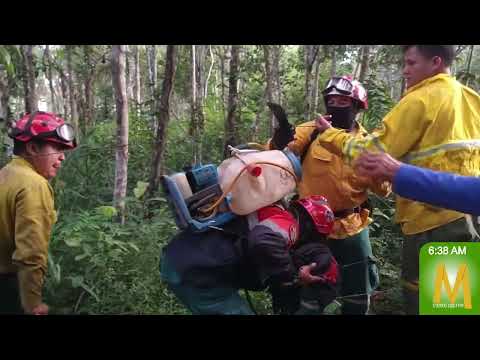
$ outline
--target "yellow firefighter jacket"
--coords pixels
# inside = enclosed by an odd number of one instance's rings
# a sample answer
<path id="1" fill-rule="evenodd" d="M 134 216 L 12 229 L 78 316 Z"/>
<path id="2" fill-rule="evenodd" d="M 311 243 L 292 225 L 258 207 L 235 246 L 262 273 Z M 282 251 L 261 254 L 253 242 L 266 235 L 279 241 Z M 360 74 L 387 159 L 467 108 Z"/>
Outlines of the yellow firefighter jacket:
<path id="1" fill-rule="evenodd" d="M 339 155 L 343 155 L 347 162 L 352 161 L 365 149 L 387 152 L 401 161 L 426 168 L 472 176 L 480 176 L 480 95 L 457 81 L 449 75 L 443 73 L 426 79 L 409 89 L 400 101 L 384 118 L 382 127 L 365 138 L 356 138 L 341 130 L 329 128 L 319 137 L 322 145 Z M 460 218 L 464 214 L 397 197 L 396 206 L 396 219 L 405 234 L 415 234 L 427 231 Z"/>
<path id="2" fill-rule="evenodd" d="M 367 190 L 370 189 L 381 196 L 386 196 L 391 192 L 391 183 L 377 183 L 368 178 L 357 176 L 349 165 L 345 164 L 341 157 L 334 154 L 324 148 L 319 142 L 319 136 L 314 140 L 309 147 L 311 136 L 315 129 L 315 122 L 311 121 L 298 125 L 295 129 L 295 139 L 288 144 L 289 148 L 299 156 L 304 156 L 302 167 L 302 179 L 298 187 L 300 198 L 304 198 L 313 195 L 322 195 L 327 198 L 331 207 L 334 212 L 352 209 L 358 207 L 367 200 Z M 358 233 L 371 223 L 368 209 L 364 208 L 357 212 L 352 213 L 346 216 L 336 217 L 331 239 L 343 239 Z M 366 131 L 358 124 L 358 128 L 354 135 L 362 137 L 367 135 Z"/>
<path id="3" fill-rule="evenodd" d="M 53 191 L 47 180 L 35 171 L 29 162 L 19 157 L 15 157 L 5 167 L 0 170 L 0 274 L 17 273 L 19 284 L 20 296 L 24 310 L 29 312 L 42 301 L 42 287 L 47 268 L 48 243 L 52 227 L 56 220 L 56 213 L 54 209 Z"/>

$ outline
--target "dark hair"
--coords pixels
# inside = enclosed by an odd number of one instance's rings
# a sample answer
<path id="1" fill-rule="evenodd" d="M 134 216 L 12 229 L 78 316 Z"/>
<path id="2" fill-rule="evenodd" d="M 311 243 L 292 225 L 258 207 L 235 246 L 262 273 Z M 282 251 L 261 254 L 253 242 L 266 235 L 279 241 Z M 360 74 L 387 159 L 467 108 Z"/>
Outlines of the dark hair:
<path id="1" fill-rule="evenodd" d="M 452 63 L 455 57 L 455 50 L 453 45 L 402 45 L 403 53 L 404 53 L 411 48 L 414 47 L 425 57 L 430 59 L 438 55 L 443 61 L 448 68 Z"/>
<path id="2" fill-rule="evenodd" d="M 29 142 L 35 143 L 37 146 L 41 148 L 46 142 L 40 140 L 34 139 L 31 140 L 27 142 L 23 142 L 19 140 L 15 139 L 14 140 L 13 154 L 18 156 L 24 154 L 26 150 L 26 144 Z"/>

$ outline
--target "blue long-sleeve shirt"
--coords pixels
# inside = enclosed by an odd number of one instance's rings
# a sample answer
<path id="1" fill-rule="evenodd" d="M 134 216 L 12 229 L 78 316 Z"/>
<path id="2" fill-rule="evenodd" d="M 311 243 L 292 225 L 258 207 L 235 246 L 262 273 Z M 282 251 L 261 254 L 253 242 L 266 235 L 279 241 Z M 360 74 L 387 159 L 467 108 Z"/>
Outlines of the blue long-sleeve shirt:
<path id="1" fill-rule="evenodd" d="M 480 178 L 467 176 L 461 176 L 450 173 L 440 172 L 414 166 L 403 164 L 395 176 L 393 183 L 393 191 L 399 195 L 409 199 L 426 203 L 439 207 L 446 208 L 473 215 L 480 215 Z"/>

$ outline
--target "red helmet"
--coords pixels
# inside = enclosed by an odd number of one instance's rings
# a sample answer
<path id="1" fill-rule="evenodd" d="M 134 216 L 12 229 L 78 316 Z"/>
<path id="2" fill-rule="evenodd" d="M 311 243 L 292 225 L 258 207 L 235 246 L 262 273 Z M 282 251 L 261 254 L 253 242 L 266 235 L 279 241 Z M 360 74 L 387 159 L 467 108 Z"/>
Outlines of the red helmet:
<path id="1" fill-rule="evenodd" d="M 64 120 L 53 113 L 38 111 L 30 114 L 26 114 L 14 123 L 10 129 L 8 135 L 12 138 L 23 142 L 27 142 L 33 139 L 37 139 L 49 142 L 59 143 L 67 147 L 72 149 L 76 147 L 75 133 L 73 127 L 65 122 Z"/>
<path id="2" fill-rule="evenodd" d="M 368 106 L 367 91 L 357 80 L 353 80 L 352 76 L 335 76 L 328 80 L 324 90 L 322 92 L 325 102 L 327 102 L 327 97 L 331 95 L 337 95 L 346 96 L 351 98 L 357 101 L 361 109 L 367 110 Z"/>
<path id="3" fill-rule="evenodd" d="M 326 198 L 322 196 L 318 195 L 314 195 L 303 199 L 297 200 L 294 203 L 299 205 L 305 209 L 310 216 L 318 232 L 326 235 L 330 234 L 333 228 L 335 218 L 333 212 L 329 206 Z"/>

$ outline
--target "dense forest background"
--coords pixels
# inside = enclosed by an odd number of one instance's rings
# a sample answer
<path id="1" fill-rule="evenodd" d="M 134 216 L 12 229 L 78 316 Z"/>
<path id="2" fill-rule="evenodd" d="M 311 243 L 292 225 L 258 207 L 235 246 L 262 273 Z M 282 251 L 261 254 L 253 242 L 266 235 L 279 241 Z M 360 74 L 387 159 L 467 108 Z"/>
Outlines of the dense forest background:
<path id="1" fill-rule="evenodd" d="M 401 47 L 388 45 L 111 45 L 0 45 L 0 167 L 7 162 L 11 153 L 11 140 L 5 135 L 9 122 L 18 118 L 25 112 L 40 110 L 58 112 L 77 129 L 79 148 L 68 154 L 60 173 L 52 182 L 55 192 L 59 221 L 55 226 L 50 245 L 49 266 L 45 297 L 55 314 L 188 314 L 161 282 L 158 268 L 161 249 L 177 230 L 159 186 L 160 175 L 182 170 L 185 166 L 201 162 L 218 164 L 224 159 L 227 146 L 253 141 L 264 143 L 271 137 L 274 121 L 265 103 L 271 101 L 283 104 L 293 124 L 309 120 L 325 110 L 321 94 L 322 87 L 331 75 L 352 74 L 366 86 L 369 96 L 369 109 L 359 119 L 368 130 L 374 129 L 403 93 L 405 85 L 401 75 L 402 64 Z M 381 286 L 375 297 L 373 312 L 379 314 L 401 314 L 400 289 L 398 284 L 401 240 L 399 229 L 393 224 L 394 198 L 382 199 L 371 196 L 375 207 L 372 228 L 372 245 L 380 266 Z M 480 86 L 480 48 L 473 45 L 456 45 L 456 58 L 451 71 L 457 79 L 478 91 Z M 255 293 L 252 299 L 259 314 L 272 313 L 266 293 Z"/>

